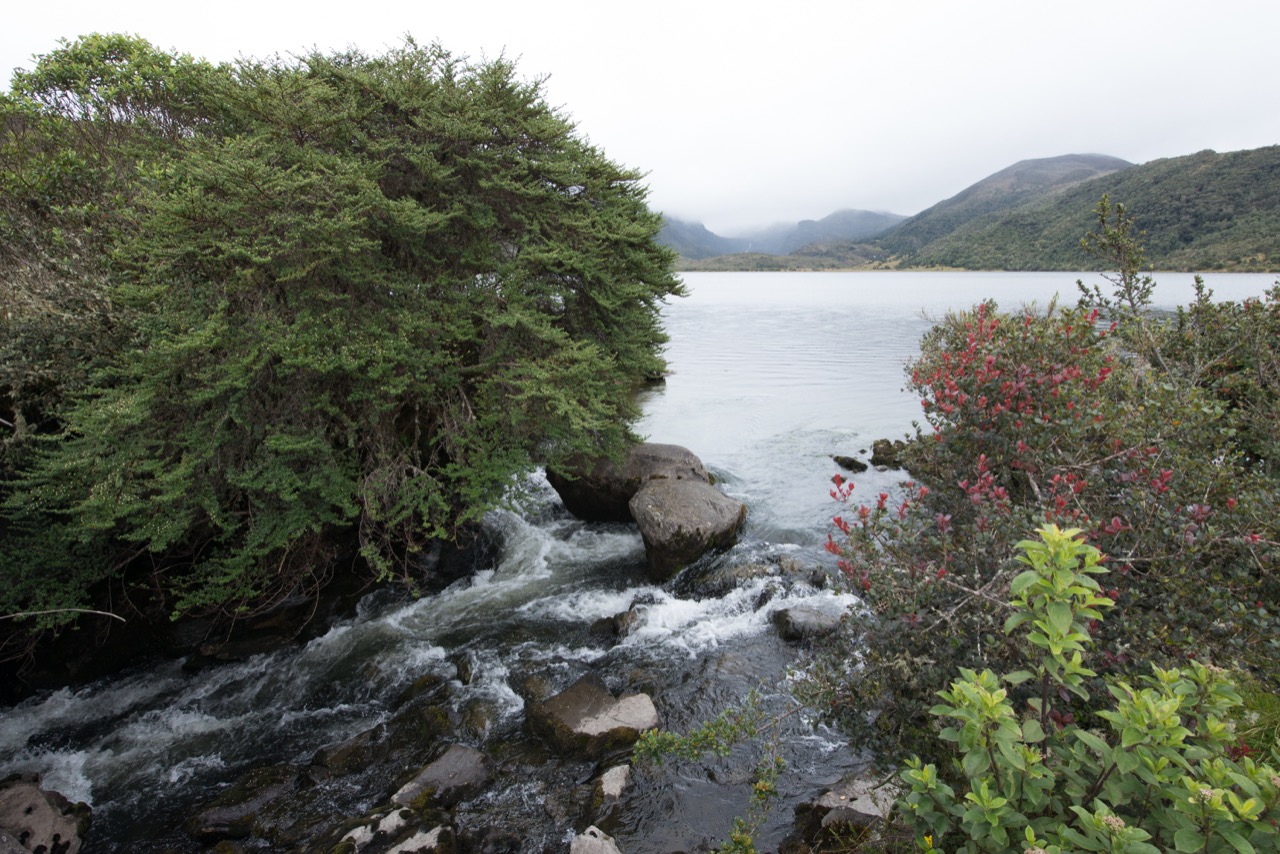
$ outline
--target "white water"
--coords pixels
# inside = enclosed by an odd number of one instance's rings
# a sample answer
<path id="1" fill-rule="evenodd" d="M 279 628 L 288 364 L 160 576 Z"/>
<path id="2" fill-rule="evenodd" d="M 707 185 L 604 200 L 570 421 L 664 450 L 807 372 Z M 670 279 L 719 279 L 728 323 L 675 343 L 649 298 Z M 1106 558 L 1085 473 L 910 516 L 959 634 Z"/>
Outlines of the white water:
<path id="1" fill-rule="evenodd" d="M 49 692 L 4 712 L 0 724 L 0 774 L 37 770 L 49 787 L 95 807 L 95 851 L 149 850 L 139 829 L 172 822 L 252 766 L 289 761 L 306 763 L 318 747 L 342 741 L 388 718 L 404 689 L 429 673 L 453 680 L 454 705 L 483 701 L 496 711 L 482 742 L 519 732 L 525 708 L 516 684 L 526 672 L 542 673 L 563 686 L 588 669 L 653 685 L 665 726 L 686 729 L 761 685 L 775 708 L 786 708 L 786 670 L 796 652 L 774 636 L 770 615 L 779 608 L 802 603 L 837 612 L 856 600 L 798 582 L 762 607 L 755 606 L 769 580 L 751 581 L 720 598 L 692 599 L 647 582 L 640 535 L 628 525 L 586 525 L 563 514 L 545 482 L 538 481 L 525 512 L 496 511 L 487 522 L 505 544 L 493 566 L 433 597 L 404 602 L 385 592 L 366 599 L 357 615 L 304 646 L 190 674 L 174 663 L 148 667 L 80 689 Z M 721 487 L 751 507 L 744 542 L 723 559 L 731 564 L 785 558 L 817 565 L 833 509 L 828 494 L 832 453 L 854 454 L 878 437 L 904 435 L 920 408 L 902 389 L 902 369 L 933 317 L 992 295 L 1007 307 L 1050 300 L 1056 291 L 1074 302 L 1074 274 L 930 274 L 689 274 L 690 298 L 666 309 L 673 372 L 665 386 L 646 393 L 641 433 L 692 448 L 721 479 Z M 728 759 L 711 783 L 701 765 L 678 766 L 649 792 L 652 802 L 637 808 L 618 832 L 630 853 L 699 844 L 725 834 L 730 817 L 743 811 L 751 760 Z M 797 719 L 785 736 L 790 771 L 782 786 L 788 798 L 803 798 L 856 764 L 832 734 L 807 728 Z M 634 602 L 639 620 L 616 647 L 590 635 L 591 622 L 626 611 Z M 1262 294 L 1271 276 L 1210 276 L 1220 298 Z M 535 790 L 514 785 L 488 793 L 484 810 L 522 810 Z M 1158 296 L 1168 305 L 1189 298 L 1191 277 L 1164 277 Z M 892 488 L 897 475 L 872 471 L 855 478 L 860 493 Z M 475 676 L 463 686 L 453 662 L 468 656 Z M 361 810 L 384 794 L 373 791 L 351 798 L 350 808 Z M 787 801 L 770 833 L 783 833 L 791 807 Z"/>

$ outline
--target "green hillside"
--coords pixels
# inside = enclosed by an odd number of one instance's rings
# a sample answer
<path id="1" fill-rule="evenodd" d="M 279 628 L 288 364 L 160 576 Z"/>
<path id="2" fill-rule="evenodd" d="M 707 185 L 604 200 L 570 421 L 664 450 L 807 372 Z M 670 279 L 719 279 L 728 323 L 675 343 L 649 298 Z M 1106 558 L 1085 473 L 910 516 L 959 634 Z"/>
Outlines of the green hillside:
<path id="1" fill-rule="evenodd" d="M 1032 203 L 1037 203 L 1089 180 L 1130 168 L 1133 164 L 1119 158 L 1096 154 L 1070 155 L 1020 161 L 972 185 L 953 197 L 936 204 L 885 233 L 878 242 L 884 249 L 895 255 L 910 256 L 978 221 L 988 222 L 1010 211 Z"/>
<path id="2" fill-rule="evenodd" d="M 953 267 L 973 269 L 1086 269 L 1093 261 L 1079 248 L 1080 237 L 1092 228 L 1092 209 L 1104 193 L 1126 206 L 1146 235 L 1143 239 L 1152 268 L 1175 270 L 1280 270 L 1280 145 L 1266 148 L 1221 154 L 1210 151 L 1152 162 L 1086 180 L 1055 192 L 1035 194 L 1004 209 L 947 222 L 951 229 L 920 242 L 920 223 L 933 209 L 907 221 L 883 237 L 879 245 L 896 256 L 900 266 Z"/>

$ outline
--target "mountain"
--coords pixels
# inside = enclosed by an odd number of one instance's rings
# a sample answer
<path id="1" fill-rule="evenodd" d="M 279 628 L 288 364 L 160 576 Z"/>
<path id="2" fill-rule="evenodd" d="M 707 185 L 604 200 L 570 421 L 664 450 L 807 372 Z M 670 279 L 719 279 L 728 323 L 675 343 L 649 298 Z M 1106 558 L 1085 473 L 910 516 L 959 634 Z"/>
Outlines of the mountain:
<path id="1" fill-rule="evenodd" d="M 664 224 L 657 238 L 660 243 L 676 251 L 684 259 L 698 259 L 746 251 L 742 241 L 719 236 L 709 231 L 700 223 L 691 223 L 664 215 Z"/>
<path id="2" fill-rule="evenodd" d="M 793 224 L 780 224 L 735 237 L 723 237 L 708 230 L 700 223 L 690 223 L 664 215 L 664 226 L 658 237 L 660 242 L 678 252 L 684 259 L 695 260 L 730 254 L 753 253 L 768 255 L 787 255 L 811 245 L 845 241 L 863 243 L 904 220 L 904 216 L 890 213 L 858 210 L 840 210 L 820 220 L 806 220 Z"/>
<path id="3" fill-rule="evenodd" d="M 976 269 L 1088 269 L 1096 262 L 1080 248 L 1080 238 L 1095 227 L 1092 211 L 1103 194 L 1124 205 L 1142 232 L 1149 265 L 1158 270 L 1280 270 L 1280 145 L 1265 148 L 1221 154 L 1209 151 L 1111 170 L 1086 180 L 1067 181 L 1035 193 L 1019 189 L 1016 182 L 1003 188 L 997 178 L 1037 160 L 1021 163 L 904 222 L 877 242 L 903 266 L 937 266 Z M 986 195 L 987 202 L 969 201 Z"/>
<path id="4" fill-rule="evenodd" d="M 881 237 L 880 245 L 892 254 L 909 257 L 924 247 L 949 235 L 974 221 L 995 217 L 1007 211 L 1064 191 L 1085 181 L 1129 168 L 1134 164 L 1118 158 L 1096 154 L 1072 155 L 1020 161 L 972 185 L 955 196 L 943 201 L 908 219 Z"/>

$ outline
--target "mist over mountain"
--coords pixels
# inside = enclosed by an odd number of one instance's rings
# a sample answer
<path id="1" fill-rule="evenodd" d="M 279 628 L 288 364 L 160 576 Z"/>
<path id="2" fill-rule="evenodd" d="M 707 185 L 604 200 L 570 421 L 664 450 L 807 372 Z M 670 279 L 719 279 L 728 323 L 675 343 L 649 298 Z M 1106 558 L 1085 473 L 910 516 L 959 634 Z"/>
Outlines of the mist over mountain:
<path id="1" fill-rule="evenodd" d="M 860 210 L 840 210 L 819 220 L 806 220 L 791 224 L 778 224 L 732 237 L 716 235 L 700 223 L 691 223 L 667 216 L 658 240 L 676 251 L 684 258 L 695 260 L 736 253 L 757 253 L 769 255 L 787 255 L 811 244 L 843 241 L 864 242 L 882 233 L 906 219 L 904 215 Z"/>
<path id="2" fill-rule="evenodd" d="M 1076 154 L 1020 161 L 911 217 L 854 210 L 840 211 L 822 219 L 769 228 L 732 238 L 716 236 L 701 226 L 670 219 L 660 238 L 682 254 L 684 269 L 751 270 L 924 267 L 1003 270 L 1082 270 L 1098 263 L 1080 248 L 1080 238 L 1096 226 L 1093 211 L 1103 194 L 1125 206 L 1141 231 L 1151 267 L 1169 270 L 1280 270 L 1280 146 L 1221 154 L 1211 151 L 1137 164 L 1102 154 Z"/>

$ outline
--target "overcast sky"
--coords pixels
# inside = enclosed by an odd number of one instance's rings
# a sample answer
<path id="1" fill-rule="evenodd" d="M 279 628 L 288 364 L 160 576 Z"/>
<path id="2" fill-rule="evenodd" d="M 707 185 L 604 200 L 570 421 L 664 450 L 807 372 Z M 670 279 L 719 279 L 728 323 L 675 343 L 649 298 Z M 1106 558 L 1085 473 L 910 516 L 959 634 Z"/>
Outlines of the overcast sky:
<path id="1" fill-rule="evenodd" d="M 526 78 L 547 76 L 546 99 L 572 116 L 580 131 L 614 160 L 646 172 L 652 207 L 723 233 L 855 208 L 913 214 L 1018 160 L 1072 153 L 1105 153 L 1137 162 L 1213 149 L 1221 152 L 1280 144 L 1280 75 L 1275 61 L 1280 5 L 1274 0 L 1072 0 L 867 0 L 770 2 L 503 0 L 366 0 L 362 2 L 231 0 L 203 3 L 56 0 L 46 3 L 11 2 L 0 17 L 0 73 L 6 90 L 13 67 L 32 67 L 33 56 L 56 48 L 58 39 L 107 30 L 141 35 L 159 46 L 219 61 L 353 46 L 379 53 L 407 34 L 474 58 L 508 56 Z"/>

